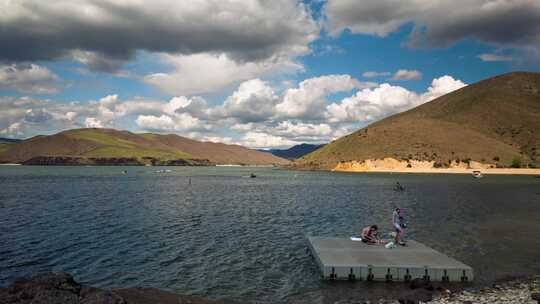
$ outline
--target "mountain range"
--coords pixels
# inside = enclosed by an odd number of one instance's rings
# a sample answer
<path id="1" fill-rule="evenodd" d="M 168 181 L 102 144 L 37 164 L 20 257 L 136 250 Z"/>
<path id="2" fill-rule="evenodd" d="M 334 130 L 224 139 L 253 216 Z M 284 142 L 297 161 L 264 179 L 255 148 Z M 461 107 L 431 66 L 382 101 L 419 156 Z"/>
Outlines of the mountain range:
<path id="1" fill-rule="evenodd" d="M 303 143 L 298 145 L 293 146 L 287 149 L 278 149 L 260 150 L 258 151 L 266 152 L 270 153 L 276 156 L 290 160 L 294 160 L 299 158 L 316 150 L 324 146 L 324 144 L 317 145 L 311 144 L 307 144 Z"/>
<path id="2" fill-rule="evenodd" d="M 250 149 L 237 145 L 231 145 L 209 142 L 202 142 L 171 134 L 165 135 L 146 133 L 139 134 L 111 129 L 90 128 L 88 129 L 74 129 L 47 136 L 38 136 L 25 140 L 0 146 L 0 163 L 15 163 L 41 165 L 161 165 L 202 165 L 225 164 L 252 165 L 280 165 L 287 164 L 288 160 L 266 153 Z"/>

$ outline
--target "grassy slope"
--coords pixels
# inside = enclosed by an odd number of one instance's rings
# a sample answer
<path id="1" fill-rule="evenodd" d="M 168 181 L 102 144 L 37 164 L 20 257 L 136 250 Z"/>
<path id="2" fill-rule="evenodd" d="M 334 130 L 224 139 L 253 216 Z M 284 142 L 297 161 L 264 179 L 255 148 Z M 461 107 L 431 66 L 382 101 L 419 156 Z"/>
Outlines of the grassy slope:
<path id="1" fill-rule="evenodd" d="M 0 153 L 1 153 L 8 150 L 11 145 L 12 144 L 6 143 L 0 143 Z"/>
<path id="2" fill-rule="evenodd" d="M 282 164 L 287 162 L 275 156 L 238 146 L 213 143 L 200 142 L 175 135 L 137 134 L 125 131 L 119 131 L 111 129 L 76 129 L 62 132 L 49 136 L 38 136 L 10 146 L 7 150 L 0 147 L 0 162 L 22 162 L 36 156 L 68 156 L 106 158 L 132 157 L 136 158 L 151 157 L 163 160 L 190 159 L 207 159 L 216 163 L 268 164 Z"/>
<path id="3" fill-rule="evenodd" d="M 78 140 L 88 141 L 98 143 L 98 147 L 80 154 L 80 156 L 89 157 L 132 157 L 136 158 L 151 157 L 158 158 L 162 160 L 181 159 L 185 159 L 194 158 L 190 154 L 180 151 L 170 149 L 166 147 L 160 147 L 154 148 L 151 143 L 146 143 L 134 137 L 130 141 L 131 133 L 124 133 L 120 132 L 120 136 L 125 134 L 126 138 L 118 137 L 119 135 L 114 132 L 101 132 L 95 129 L 81 129 L 68 131 L 66 133 L 69 137 Z"/>
<path id="4" fill-rule="evenodd" d="M 330 168 L 340 161 L 344 161 L 391 157 L 398 159 L 407 159 L 434 160 L 441 163 L 447 163 L 453 159 L 465 159 L 509 165 L 516 156 L 527 162 L 539 164 L 540 136 L 540 73 L 511 73 L 486 80 L 468 86 L 413 109 L 387 118 L 339 139 L 328 145 L 298 160 L 295 164 L 301 167 Z"/>

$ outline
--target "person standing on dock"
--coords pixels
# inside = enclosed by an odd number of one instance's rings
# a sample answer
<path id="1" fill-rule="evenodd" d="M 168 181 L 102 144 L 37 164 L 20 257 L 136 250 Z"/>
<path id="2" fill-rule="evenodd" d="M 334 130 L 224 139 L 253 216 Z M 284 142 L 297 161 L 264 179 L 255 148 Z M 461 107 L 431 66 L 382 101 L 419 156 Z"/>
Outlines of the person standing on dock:
<path id="1" fill-rule="evenodd" d="M 402 239 L 405 233 L 405 228 L 406 226 L 405 221 L 403 217 L 403 210 L 400 208 L 396 208 L 393 213 L 392 218 L 392 222 L 394 230 L 395 228 L 396 234 L 394 242 L 396 244 L 398 244 L 403 246 L 407 245 L 403 241 Z"/>

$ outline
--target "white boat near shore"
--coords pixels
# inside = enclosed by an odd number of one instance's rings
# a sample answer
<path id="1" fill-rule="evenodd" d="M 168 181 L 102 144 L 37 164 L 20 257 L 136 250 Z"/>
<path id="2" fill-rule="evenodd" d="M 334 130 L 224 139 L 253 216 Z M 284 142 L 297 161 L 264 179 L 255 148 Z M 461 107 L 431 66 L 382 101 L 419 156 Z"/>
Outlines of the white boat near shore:
<path id="1" fill-rule="evenodd" d="M 476 178 L 482 178 L 483 176 L 481 172 L 482 171 L 476 170 L 472 172 L 473 177 Z"/>

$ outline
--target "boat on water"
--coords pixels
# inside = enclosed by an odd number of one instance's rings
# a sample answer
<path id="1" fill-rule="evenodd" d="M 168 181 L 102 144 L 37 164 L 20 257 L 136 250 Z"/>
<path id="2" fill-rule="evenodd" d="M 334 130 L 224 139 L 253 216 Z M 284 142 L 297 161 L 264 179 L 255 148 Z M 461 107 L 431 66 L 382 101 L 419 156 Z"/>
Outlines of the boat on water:
<path id="1" fill-rule="evenodd" d="M 253 173 L 251 173 L 249 177 L 252 178 L 256 178 L 257 176 Z"/>
<path id="2" fill-rule="evenodd" d="M 481 172 L 482 171 L 476 170 L 472 172 L 472 176 L 475 178 L 482 178 L 483 176 Z"/>

